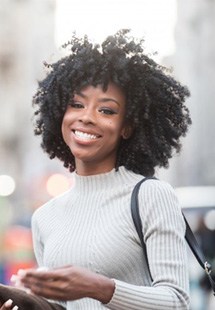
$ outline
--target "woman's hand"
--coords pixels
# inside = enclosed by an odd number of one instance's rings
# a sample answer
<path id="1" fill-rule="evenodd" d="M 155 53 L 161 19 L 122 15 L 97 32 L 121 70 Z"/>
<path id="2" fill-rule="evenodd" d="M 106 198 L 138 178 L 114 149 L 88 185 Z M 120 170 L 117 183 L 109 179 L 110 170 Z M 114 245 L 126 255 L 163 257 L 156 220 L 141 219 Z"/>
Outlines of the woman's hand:
<path id="1" fill-rule="evenodd" d="M 44 270 L 23 270 L 18 273 L 21 283 L 34 294 L 39 295 L 46 298 L 54 300 L 61 300 L 63 301 L 80 299 L 86 297 L 96 299 L 103 303 L 108 303 L 112 297 L 114 290 L 115 286 L 114 281 L 102 275 L 92 272 L 87 269 L 79 267 L 71 266 L 66 266 L 66 267 L 43 271 Z"/>
<path id="2" fill-rule="evenodd" d="M 0 305 L 0 307 L 1 305 L 0 310 L 17 310 L 18 308 L 19 307 L 15 305 L 14 307 L 13 302 L 10 298 L 9 300 L 7 300 L 4 304 Z"/>

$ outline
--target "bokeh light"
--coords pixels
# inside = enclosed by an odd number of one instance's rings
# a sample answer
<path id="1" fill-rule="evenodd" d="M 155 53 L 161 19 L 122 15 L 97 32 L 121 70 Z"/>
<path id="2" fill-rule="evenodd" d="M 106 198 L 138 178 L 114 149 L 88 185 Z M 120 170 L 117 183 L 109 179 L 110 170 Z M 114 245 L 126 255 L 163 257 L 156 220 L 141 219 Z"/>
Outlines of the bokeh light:
<path id="1" fill-rule="evenodd" d="M 15 182 L 13 178 L 11 176 L 7 175 L 0 175 L 0 196 L 8 196 L 12 194 L 14 192 L 15 188 Z"/>
<path id="2" fill-rule="evenodd" d="M 204 219 L 204 222 L 206 226 L 209 230 L 215 230 L 215 210 L 210 210 L 212 211 L 207 212 Z"/>
<path id="3" fill-rule="evenodd" d="M 64 192 L 69 189 L 70 185 L 70 182 L 68 178 L 62 174 L 52 174 L 48 179 L 46 185 L 46 189 L 47 191 L 50 196 L 54 197 Z"/>

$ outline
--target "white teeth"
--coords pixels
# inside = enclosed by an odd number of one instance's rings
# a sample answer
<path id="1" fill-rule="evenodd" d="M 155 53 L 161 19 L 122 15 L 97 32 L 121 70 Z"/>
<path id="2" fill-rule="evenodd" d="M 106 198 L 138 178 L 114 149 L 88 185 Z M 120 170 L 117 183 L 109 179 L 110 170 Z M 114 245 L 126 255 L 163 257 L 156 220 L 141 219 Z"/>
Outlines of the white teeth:
<path id="1" fill-rule="evenodd" d="M 76 136 L 83 139 L 88 140 L 95 139 L 98 137 L 95 135 L 89 134 L 79 131 L 76 130 L 75 133 Z"/>

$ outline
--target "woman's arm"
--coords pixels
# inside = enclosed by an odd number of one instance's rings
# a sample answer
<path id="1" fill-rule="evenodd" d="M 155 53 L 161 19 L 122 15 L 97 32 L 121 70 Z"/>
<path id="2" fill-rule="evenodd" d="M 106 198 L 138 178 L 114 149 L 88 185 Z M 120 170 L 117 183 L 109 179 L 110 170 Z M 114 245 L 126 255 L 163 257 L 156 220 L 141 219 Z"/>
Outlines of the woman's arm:
<path id="1" fill-rule="evenodd" d="M 134 309 L 155 309 L 159 310 L 176 309 L 189 309 L 189 287 L 188 266 L 186 244 L 184 236 L 185 234 L 185 224 L 175 192 L 169 184 L 155 180 L 149 180 L 140 187 L 139 200 L 140 215 L 142 220 L 144 240 L 147 248 L 147 255 L 153 280 L 152 287 L 132 285 L 115 279 L 115 292 L 111 301 L 107 306 L 110 309 Z"/>
<path id="2" fill-rule="evenodd" d="M 32 293 L 49 299 L 63 301 L 75 300 L 87 297 L 95 299 L 103 303 L 108 303 L 112 297 L 114 292 L 115 286 L 114 280 L 108 278 L 104 276 L 90 271 L 84 268 L 73 266 L 65 266 L 67 267 L 58 268 L 51 270 L 41 271 L 35 270 L 21 270 L 18 274 L 20 280 L 26 288 L 30 289 Z"/>

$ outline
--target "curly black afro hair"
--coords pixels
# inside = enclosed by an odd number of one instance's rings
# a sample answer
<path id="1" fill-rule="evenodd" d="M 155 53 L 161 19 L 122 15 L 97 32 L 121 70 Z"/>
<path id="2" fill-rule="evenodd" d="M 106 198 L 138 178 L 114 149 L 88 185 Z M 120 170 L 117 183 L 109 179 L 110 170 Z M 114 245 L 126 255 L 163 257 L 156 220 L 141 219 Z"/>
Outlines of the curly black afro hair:
<path id="1" fill-rule="evenodd" d="M 110 36 L 100 45 L 91 43 L 86 35 L 79 39 L 74 33 L 70 42 L 62 46 L 69 50 L 69 54 L 53 64 L 45 64 L 49 71 L 46 77 L 39 84 L 38 89 L 33 99 L 33 103 L 37 108 L 35 112 L 35 135 L 42 135 L 42 149 L 48 153 L 51 159 L 56 157 L 61 160 L 70 171 L 75 171 L 75 161 L 73 155 L 63 139 L 61 131 L 61 124 L 66 109 L 75 91 L 79 91 L 83 87 L 89 85 L 102 85 L 105 91 L 109 82 L 113 82 L 122 88 L 126 95 L 126 119 L 132 124 L 133 134 L 129 139 L 121 141 L 118 152 L 116 168 L 123 165 L 128 169 L 143 175 L 153 175 L 156 166 L 167 167 L 169 158 L 173 157 L 173 151 L 179 152 L 181 147 L 180 137 L 185 135 L 191 121 L 188 109 L 184 104 L 185 100 L 189 95 L 189 91 L 172 77 L 166 68 L 159 65 L 144 53 L 143 39 L 137 40 L 130 36 L 129 30 L 119 30 L 114 36 Z"/>

